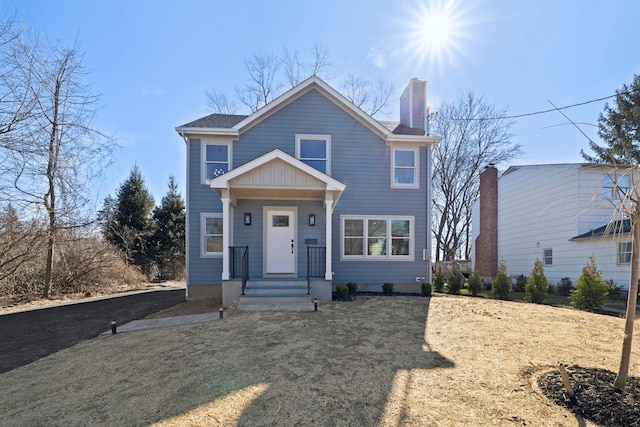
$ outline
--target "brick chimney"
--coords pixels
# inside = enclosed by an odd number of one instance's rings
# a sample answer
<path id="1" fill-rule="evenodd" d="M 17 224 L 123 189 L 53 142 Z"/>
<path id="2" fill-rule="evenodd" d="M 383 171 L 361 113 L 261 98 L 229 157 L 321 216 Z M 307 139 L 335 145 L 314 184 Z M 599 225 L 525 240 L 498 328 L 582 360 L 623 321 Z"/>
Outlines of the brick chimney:
<path id="1" fill-rule="evenodd" d="M 486 281 L 492 280 L 496 277 L 498 262 L 498 175 L 497 170 L 493 164 L 489 164 L 480 175 L 480 215 L 479 234 L 476 239 L 475 250 L 475 266 L 477 274 Z"/>
<path id="2" fill-rule="evenodd" d="M 426 120 L 426 81 L 415 78 L 412 78 L 402 94 L 400 98 L 400 121 L 403 125 L 413 128 L 425 130 Z"/>

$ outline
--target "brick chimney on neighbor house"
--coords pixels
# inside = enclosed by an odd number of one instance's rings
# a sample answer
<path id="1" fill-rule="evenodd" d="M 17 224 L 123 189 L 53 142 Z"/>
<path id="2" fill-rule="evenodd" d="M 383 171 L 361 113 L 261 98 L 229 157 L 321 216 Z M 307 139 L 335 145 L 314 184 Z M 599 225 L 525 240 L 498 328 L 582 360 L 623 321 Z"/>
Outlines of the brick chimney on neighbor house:
<path id="1" fill-rule="evenodd" d="M 425 130 L 426 126 L 426 81 L 415 78 L 412 78 L 402 94 L 400 98 L 400 124 L 413 128 Z"/>
<path id="2" fill-rule="evenodd" d="M 475 243 L 475 268 L 478 275 L 487 282 L 496 277 L 498 262 L 498 174 L 497 170 L 493 164 L 489 164 L 480 175 L 480 216 L 479 233 Z"/>

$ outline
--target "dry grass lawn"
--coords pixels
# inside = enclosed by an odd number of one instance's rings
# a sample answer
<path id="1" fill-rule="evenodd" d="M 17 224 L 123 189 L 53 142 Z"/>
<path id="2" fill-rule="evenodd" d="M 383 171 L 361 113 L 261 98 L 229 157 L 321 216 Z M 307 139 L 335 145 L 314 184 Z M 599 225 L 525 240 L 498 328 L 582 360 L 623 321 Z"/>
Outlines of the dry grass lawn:
<path id="1" fill-rule="evenodd" d="M 369 426 L 498 425 L 565 426 L 592 425 L 546 399 L 536 388 L 534 377 L 560 362 L 617 371 L 623 330 L 623 319 L 562 308 L 467 297 L 439 296 L 430 299 L 405 297 L 360 297 L 357 301 L 320 303 L 318 312 L 235 312 L 223 321 L 101 336 L 57 353 L 33 363 L 0 375 L 0 424 L 7 426 L 61 425 L 68 426 L 186 426 Z M 635 339 L 630 376 L 640 376 L 640 347 Z"/>

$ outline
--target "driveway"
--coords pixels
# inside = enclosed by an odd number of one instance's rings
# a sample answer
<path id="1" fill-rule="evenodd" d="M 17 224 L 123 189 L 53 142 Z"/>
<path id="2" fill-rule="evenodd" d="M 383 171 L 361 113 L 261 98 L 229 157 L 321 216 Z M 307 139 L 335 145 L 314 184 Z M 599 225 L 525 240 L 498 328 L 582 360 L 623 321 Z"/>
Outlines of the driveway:
<path id="1" fill-rule="evenodd" d="M 156 312 L 175 305 L 185 300 L 185 288 L 166 289 L 125 294 L 104 298 L 86 300 L 74 303 L 21 312 L 0 315 L 0 373 L 6 372 L 34 361 L 55 352 L 72 346 L 84 340 L 95 337 L 111 328 L 111 321 L 115 319 L 118 325 L 142 318 Z"/>

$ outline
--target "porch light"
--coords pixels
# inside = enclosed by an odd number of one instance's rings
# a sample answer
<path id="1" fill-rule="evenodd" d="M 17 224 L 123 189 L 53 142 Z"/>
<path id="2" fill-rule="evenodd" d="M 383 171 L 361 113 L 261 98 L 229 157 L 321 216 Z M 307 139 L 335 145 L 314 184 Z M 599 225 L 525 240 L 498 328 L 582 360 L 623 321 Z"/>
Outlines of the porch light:
<path id="1" fill-rule="evenodd" d="M 221 307 L 219 309 L 219 318 L 222 319 L 223 319 L 224 315 L 224 309 L 225 308 Z"/>
<path id="2" fill-rule="evenodd" d="M 250 226 L 251 224 L 251 213 L 244 213 L 244 225 Z"/>
<path id="3" fill-rule="evenodd" d="M 309 214 L 309 223 L 308 221 L 309 226 L 315 226 L 315 215 L 316 214 L 313 213 Z"/>

